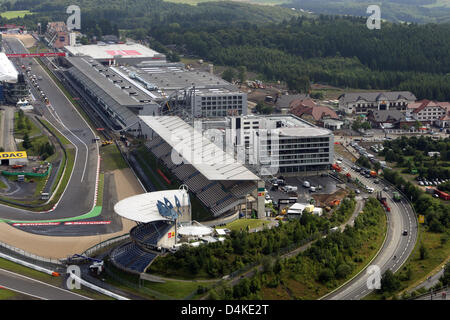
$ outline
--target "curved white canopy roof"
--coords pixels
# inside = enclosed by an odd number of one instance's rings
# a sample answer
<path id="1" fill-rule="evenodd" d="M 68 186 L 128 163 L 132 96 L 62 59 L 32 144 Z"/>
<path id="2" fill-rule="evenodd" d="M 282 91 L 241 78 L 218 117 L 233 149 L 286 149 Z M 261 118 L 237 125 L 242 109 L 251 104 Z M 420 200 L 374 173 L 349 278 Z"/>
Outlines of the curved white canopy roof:
<path id="1" fill-rule="evenodd" d="M 15 82 L 17 82 L 18 78 L 18 72 L 11 61 L 9 59 L 4 52 L 0 53 L 0 81 Z"/>
<path id="2" fill-rule="evenodd" d="M 119 215 L 130 220 L 145 223 L 162 220 L 170 220 L 160 214 L 157 207 L 157 201 L 159 200 L 164 203 L 164 198 L 167 198 L 172 204 L 174 208 L 176 207 L 175 200 L 175 195 L 180 202 L 181 206 L 185 206 L 189 204 L 189 196 L 186 190 L 178 189 L 176 190 L 166 190 L 147 193 L 137 195 L 126 198 L 118 202 L 114 207 L 114 211 Z"/>

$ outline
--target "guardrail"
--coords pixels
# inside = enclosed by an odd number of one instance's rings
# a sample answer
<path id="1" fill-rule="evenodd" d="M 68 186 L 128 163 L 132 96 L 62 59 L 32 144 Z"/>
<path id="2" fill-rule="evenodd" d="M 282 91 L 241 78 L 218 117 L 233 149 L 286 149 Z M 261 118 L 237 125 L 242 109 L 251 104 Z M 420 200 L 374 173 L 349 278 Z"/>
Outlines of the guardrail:
<path id="1" fill-rule="evenodd" d="M 59 259 L 49 258 L 42 257 L 28 252 L 24 250 L 15 247 L 2 242 L 0 242 L 0 247 L 6 248 L 7 249 L 17 254 L 30 259 L 46 263 L 54 264 L 57 265 L 62 266 L 63 264 Z"/>
<path id="2" fill-rule="evenodd" d="M 48 269 L 34 264 L 18 259 L 2 253 L 0 253 L 0 258 L 6 259 L 13 262 L 38 271 L 43 272 L 50 275 L 55 276 L 59 276 L 61 275 L 57 272 L 53 270 Z"/>
<path id="3" fill-rule="evenodd" d="M 129 233 L 123 235 L 115 237 L 99 243 L 91 247 L 85 251 L 80 255 L 82 255 L 90 257 L 93 256 L 94 253 L 101 249 L 110 245 L 114 243 L 119 242 L 128 238 L 129 238 Z"/>
<path id="4" fill-rule="evenodd" d="M 118 300 L 131 300 L 127 298 L 119 295 L 107 290 L 97 286 L 91 283 L 84 280 L 73 273 L 68 273 L 70 274 L 70 278 L 83 285 L 91 289 L 103 294 L 111 297 Z"/>

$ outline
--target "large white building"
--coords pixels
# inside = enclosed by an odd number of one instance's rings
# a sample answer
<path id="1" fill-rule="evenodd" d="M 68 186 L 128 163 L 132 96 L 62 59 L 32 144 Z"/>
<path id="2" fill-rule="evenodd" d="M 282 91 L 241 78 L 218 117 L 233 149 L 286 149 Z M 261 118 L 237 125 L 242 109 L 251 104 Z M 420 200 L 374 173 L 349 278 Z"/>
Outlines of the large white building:
<path id="1" fill-rule="evenodd" d="M 228 117 L 221 121 L 215 120 L 205 120 L 202 127 L 214 137 L 215 143 L 230 151 L 234 151 L 235 157 L 247 165 L 254 168 L 260 174 L 265 175 L 281 173 L 296 174 L 328 169 L 333 162 L 334 154 L 334 136 L 332 132 L 326 129 L 318 127 L 293 115 L 250 116 Z"/>
<path id="2" fill-rule="evenodd" d="M 370 111 L 379 110 L 395 110 L 406 111 L 409 104 L 415 102 L 416 98 L 411 92 L 405 91 L 399 92 L 367 92 L 345 93 L 339 97 L 339 110 L 341 110 L 348 114 L 366 114 Z"/>
<path id="3" fill-rule="evenodd" d="M 107 64 L 114 63 L 138 63 L 146 60 L 164 62 L 166 59 L 164 55 L 140 44 L 135 43 L 109 44 L 100 42 L 96 44 L 84 45 L 67 45 L 63 48 L 68 52 L 69 56 L 80 56 L 89 57 L 99 62 Z"/>

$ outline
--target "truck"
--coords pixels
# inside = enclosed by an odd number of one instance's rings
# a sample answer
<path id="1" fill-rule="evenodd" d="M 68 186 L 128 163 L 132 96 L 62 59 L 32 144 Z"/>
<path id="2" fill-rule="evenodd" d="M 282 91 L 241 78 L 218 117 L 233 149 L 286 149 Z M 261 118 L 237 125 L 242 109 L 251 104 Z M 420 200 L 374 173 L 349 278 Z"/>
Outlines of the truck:
<path id="1" fill-rule="evenodd" d="M 336 171 L 336 172 L 340 172 L 342 170 L 340 166 L 336 163 L 334 164 L 332 164 L 332 169 Z"/>
<path id="2" fill-rule="evenodd" d="M 401 201 L 401 194 L 400 196 L 399 192 L 393 192 L 393 197 L 394 201 L 399 202 Z"/>
<path id="3" fill-rule="evenodd" d="M 385 208 L 387 212 L 390 212 L 391 210 L 389 206 L 388 205 L 386 197 L 384 197 L 382 191 L 378 191 L 380 192 L 377 192 L 377 198 L 380 202 Z"/>

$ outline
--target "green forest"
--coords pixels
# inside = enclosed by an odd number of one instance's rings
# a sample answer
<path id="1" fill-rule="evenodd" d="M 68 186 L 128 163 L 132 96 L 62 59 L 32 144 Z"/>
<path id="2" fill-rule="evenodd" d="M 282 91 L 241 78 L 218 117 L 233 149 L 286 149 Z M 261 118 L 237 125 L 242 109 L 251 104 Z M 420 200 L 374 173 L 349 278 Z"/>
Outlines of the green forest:
<path id="1" fill-rule="evenodd" d="M 152 263 L 147 272 L 161 274 L 168 276 L 193 278 L 218 278 L 240 270 L 250 265 L 260 264 L 264 257 L 278 255 L 301 246 L 306 243 L 319 238 L 332 227 L 342 223 L 353 213 L 356 203 L 355 198 L 345 198 L 330 220 L 304 212 L 300 219 L 295 219 L 289 222 L 281 223 L 279 227 L 268 229 L 255 233 L 249 233 L 245 230 L 239 231 L 232 231 L 229 238 L 222 243 L 213 243 L 196 247 L 184 246 L 174 254 L 158 258 Z"/>
<path id="2" fill-rule="evenodd" d="M 215 288 L 210 291 L 210 299 L 284 299 L 317 299 L 342 283 L 358 270 L 376 251 L 383 239 L 386 228 L 386 218 L 384 210 L 376 199 L 370 197 L 365 205 L 363 212 L 356 217 L 354 227 L 347 226 L 344 232 L 333 233 L 313 243 L 310 248 L 290 258 L 284 259 L 266 257 L 263 261 L 263 269 L 250 278 L 243 278 L 239 283 L 232 287 L 226 284 Z"/>
<path id="3" fill-rule="evenodd" d="M 402 21 L 420 23 L 429 23 L 450 22 L 450 3 L 442 0 L 380 0 L 376 1 L 366 0 L 293 0 L 285 4 L 286 7 L 292 7 L 300 9 L 310 10 L 318 14 L 331 14 L 361 16 L 369 16 L 366 12 L 369 5 L 376 4 L 380 6 L 382 19 L 386 19 L 390 21 L 400 22 Z"/>

